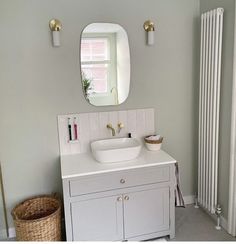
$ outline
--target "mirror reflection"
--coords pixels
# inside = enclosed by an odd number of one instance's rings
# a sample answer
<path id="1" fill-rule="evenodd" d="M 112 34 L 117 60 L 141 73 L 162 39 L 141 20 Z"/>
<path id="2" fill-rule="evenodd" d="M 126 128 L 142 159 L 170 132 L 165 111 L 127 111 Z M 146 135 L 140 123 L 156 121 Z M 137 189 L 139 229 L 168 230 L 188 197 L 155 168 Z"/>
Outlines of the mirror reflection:
<path id="1" fill-rule="evenodd" d="M 128 97 L 130 85 L 130 54 L 127 34 L 123 27 L 117 24 L 109 23 L 91 23 L 83 31 L 81 37 L 80 56 L 82 83 L 85 97 L 88 102 L 96 106 L 115 105 L 123 103 Z"/>

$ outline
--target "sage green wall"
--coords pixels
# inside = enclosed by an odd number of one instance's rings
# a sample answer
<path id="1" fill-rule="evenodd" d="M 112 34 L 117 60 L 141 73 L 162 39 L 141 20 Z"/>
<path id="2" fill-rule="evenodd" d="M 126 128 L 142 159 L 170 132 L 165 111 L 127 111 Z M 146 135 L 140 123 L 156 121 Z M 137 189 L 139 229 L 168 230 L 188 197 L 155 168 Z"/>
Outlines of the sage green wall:
<path id="1" fill-rule="evenodd" d="M 233 61 L 234 39 L 234 30 L 235 8 L 235 0 L 200 0 L 200 13 L 219 7 L 223 7 L 224 9 L 223 39 L 222 60 L 222 70 L 220 108 L 219 148 L 219 191 L 218 202 L 222 205 L 223 211 L 223 215 L 227 220 L 228 208 L 229 180 L 229 172 L 230 154 L 231 112 L 232 91 Z"/>
<path id="2" fill-rule="evenodd" d="M 198 51 L 199 35 L 198 30 L 199 0 L 101 0 L 97 1 L 91 0 L 1 0 L 0 9 L 0 28 L 1 32 L 0 59 L 0 159 L 2 163 L 5 180 L 6 198 L 10 218 L 10 211 L 15 204 L 27 197 L 54 191 L 61 191 L 58 136 L 57 127 L 57 114 L 128 109 L 154 107 L 156 111 L 156 130 L 164 136 L 164 149 L 177 159 L 180 165 L 182 187 L 184 195 L 192 195 L 195 190 L 196 174 L 197 119 L 198 75 Z M 131 53 L 131 88 L 129 97 L 125 103 L 116 107 L 95 107 L 87 103 L 84 98 L 81 87 L 79 53 L 80 33 L 85 26 L 93 22 L 113 22 L 118 23 L 126 29 L 129 37 Z M 48 26 L 49 20 L 56 17 L 61 20 L 63 27 L 61 34 L 61 48 L 53 48 L 51 44 L 51 34 Z M 143 22 L 149 18 L 156 24 L 155 45 L 151 47 L 145 46 L 145 33 L 143 29 Z"/>

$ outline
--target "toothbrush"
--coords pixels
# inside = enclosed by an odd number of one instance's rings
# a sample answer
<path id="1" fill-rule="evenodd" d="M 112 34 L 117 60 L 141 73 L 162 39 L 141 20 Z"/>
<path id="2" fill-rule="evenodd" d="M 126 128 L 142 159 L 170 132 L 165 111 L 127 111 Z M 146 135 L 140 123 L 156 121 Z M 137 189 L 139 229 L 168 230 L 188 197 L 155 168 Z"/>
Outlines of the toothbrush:
<path id="1" fill-rule="evenodd" d="M 71 129 L 70 118 L 68 118 L 68 127 L 69 137 L 69 141 L 72 141 L 72 136 Z"/>
<path id="2" fill-rule="evenodd" d="M 77 140 L 78 138 L 78 134 L 76 121 L 76 117 L 74 117 L 74 136 L 75 138 L 73 139 Z"/>

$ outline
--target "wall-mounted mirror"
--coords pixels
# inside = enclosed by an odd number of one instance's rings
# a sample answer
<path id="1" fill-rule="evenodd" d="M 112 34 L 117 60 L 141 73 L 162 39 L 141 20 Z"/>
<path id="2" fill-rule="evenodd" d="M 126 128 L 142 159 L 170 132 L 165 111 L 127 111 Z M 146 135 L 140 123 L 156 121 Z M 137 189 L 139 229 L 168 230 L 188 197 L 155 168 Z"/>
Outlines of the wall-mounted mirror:
<path id="1" fill-rule="evenodd" d="M 115 105 L 123 103 L 128 97 L 130 85 L 130 54 L 127 34 L 123 27 L 117 24 L 109 23 L 92 23 L 85 27 L 81 36 L 80 57 L 81 69 L 82 85 L 86 100 L 90 103 L 96 106 Z"/>

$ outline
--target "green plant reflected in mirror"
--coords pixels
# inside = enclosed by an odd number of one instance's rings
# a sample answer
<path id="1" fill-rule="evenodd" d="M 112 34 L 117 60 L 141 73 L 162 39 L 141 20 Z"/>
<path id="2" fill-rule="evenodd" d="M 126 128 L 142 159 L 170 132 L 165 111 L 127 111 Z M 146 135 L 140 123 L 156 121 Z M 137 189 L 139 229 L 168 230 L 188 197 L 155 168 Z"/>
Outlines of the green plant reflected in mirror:
<path id="1" fill-rule="evenodd" d="M 127 33 L 121 25 L 110 23 L 92 23 L 85 27 L 82 33 L 81 37 L 80 54 L 81 72 L 82 86 L 86 100 L 91 104 L 96 106 L 117 105 L 123 103 L 128 97 L 130 86 L 130 53 Z"/>

